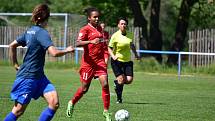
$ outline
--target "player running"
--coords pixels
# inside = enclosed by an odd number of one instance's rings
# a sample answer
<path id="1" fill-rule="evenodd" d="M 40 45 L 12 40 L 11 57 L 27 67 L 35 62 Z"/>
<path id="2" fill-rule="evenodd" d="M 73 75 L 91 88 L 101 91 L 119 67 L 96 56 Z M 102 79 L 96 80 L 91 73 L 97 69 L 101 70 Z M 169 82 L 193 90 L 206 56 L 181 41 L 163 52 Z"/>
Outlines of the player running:
<path id="1" fill-rule="evenodd" d="M 72 117 L 72 116 L 74 109 L 75 104 L 79 101 L 82 96 L 87 92 L 90 86 L 92 79 L 96 76 L 98 76 L 100 83 L 102 87 L 102 94 L 103 104 L 104 108 L 103 115 L 106 119 L 106 121 L 111 121 L 111 116 L 109 112 L 108 112 L 110 104 L 110 94 L 108 81 L 107 74 L 107 65 L 105 62 L 104 57 L 104 53 L 105 51 L 103 45 L 104 47 L 104 42 L 102 32 L 102 30 L 99 24 L 99 19 L 100 13 L 98 9 L 94 8 L 88 8 L 86 11 L 88 20 L 88 24 L 82 28 L 81 29 L 78 36 L 77 42 L 77 46 L 82 46 L 84 50 L 83 56 L 82 57 L 81 66 L 79 71 L 80 75 L 80 79 L 81 85 L 76 92 L 73 97 L 68 103 L 67 111 L 67 115 L 68 117 Z"/>
<path id="2" fill-rule="evenodd" d="M 118 26 L 119 30 L 112 35 L 110 41 L 109 40 L 108 50 L 111 57 L 111 66 L 116 78 L 116 80 L 114 80 L 115 91 L 117 95 L 117 103 L 122 103 L 122 96 L 123 88 L 124 84 L 131 84 L 133 80 L 133 63 L 131 60 L 131 55 L 130 50 L 132 50 L 135 55 L 136 58 L 139 59 L 139 57 L 137 54 L 134 44 L 133 45 L 132 40 L 133 36 L 132 33 L 127 32 L 126 29 L 128 22 L 127 18 L 121 17 L 118 20 Z"/>
<path id="3" fill-rule="evenodd" d="M 74 48 L 70 46 L 63 50 L 58 50 L 55 48 L 48 32 L 45 28 L 47 26 L 48 20 L 50 13 L 49 7 L 45 4 L 40 4 L 35 7 L 32 13 L 32 21 L 35 25 L 32 26 L 25 32 L 10 44 L 10 56 L 14 66 L 17 71 L 16 79 L 14 82 L 13 87 L 11 93 L 11 99 L 16 101 L 14 105 L 11 112 L 5 117 L 4 121 L 16 121 L 25 111 L 32 98 L 37 99 L 42 96 L 48 104 L 48 107 L 44 109 L 39 118 L 39 121 L 50 121 L 53 117 L 55 113 L 59 106 L 58 95 L 53 84 L 48 80 L 44 73 L 44 66 L 46 51 L 48 51 L 51 55 L 56 57 L 58 56 L 62 56 L 68 53 L 74 52 Z M 23 64 L 19 67 L 16 54 L 16 48 L 19 46 L 28 46 L 23 62 Z"/>

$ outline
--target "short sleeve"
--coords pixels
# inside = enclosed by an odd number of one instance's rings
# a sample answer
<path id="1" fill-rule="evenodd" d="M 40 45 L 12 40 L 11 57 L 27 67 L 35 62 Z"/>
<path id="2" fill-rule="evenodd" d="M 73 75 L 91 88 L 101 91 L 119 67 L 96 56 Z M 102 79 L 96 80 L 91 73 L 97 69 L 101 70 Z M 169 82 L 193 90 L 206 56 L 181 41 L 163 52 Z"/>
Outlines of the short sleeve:
<path id="1" fill-rule="evenodd" d="M 130 39 L 130 42 L 132 42 L 134 37 L 134 34 L 132 32 L 128 32 L 126 36 Z"/>
<path id="2" fill-rule="evenodd" d="M 23 34 L 17 37 L 16 40 L 18 43 L 19 44 L 24 47 L 25 46 L 26 46 L 25 33 L 23 33 Z"/>
<path id="3" fill-rule="evenodd" d="M 115 39 L 115 35 L 114 33 L 111 37 L 111 38 L 108 45 L 110 47 L 114 47 Z"/>
<path id="4" fill-rule="evenodd" d="M 87 40 L 87 30 L 83 28 L 79 31 L 79 32 L 78 36 L 77 41 L 82 40 L 83 41 Z"/>
<path id="5" fill-rule="evenodd" d="M 39 31 L 38 31 L 37 35 L 37 39 L 44 49 L 46 50 L 48 47 L 53 45 L 53 43 L 50 36 L 46 30 L 41 30 Z"/>

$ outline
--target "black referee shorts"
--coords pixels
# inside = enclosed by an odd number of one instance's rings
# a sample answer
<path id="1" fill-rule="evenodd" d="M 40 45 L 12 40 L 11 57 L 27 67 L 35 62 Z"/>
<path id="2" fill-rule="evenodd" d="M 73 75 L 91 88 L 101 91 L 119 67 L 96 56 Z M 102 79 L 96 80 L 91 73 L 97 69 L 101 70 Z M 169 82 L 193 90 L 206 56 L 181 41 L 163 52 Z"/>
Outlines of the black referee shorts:
<path id="1" fill-rule="evenodd" d="M 132 61 L 126 62 L 121 62 L 117 60 L 113 60 L 111 57 L 111 66 L 114 73 L 116 77 L 117 77 L 122 74 L 124 74 L 126 76 L 132 76 L 133 78 L 133 62 Z"/>

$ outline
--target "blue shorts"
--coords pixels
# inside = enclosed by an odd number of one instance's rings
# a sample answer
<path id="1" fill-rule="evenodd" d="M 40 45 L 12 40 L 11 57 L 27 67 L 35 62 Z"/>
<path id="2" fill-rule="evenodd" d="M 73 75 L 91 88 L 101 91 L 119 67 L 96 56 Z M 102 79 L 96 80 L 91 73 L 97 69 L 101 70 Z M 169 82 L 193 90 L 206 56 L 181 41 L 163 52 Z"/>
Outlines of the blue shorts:
<path id="1" fill-rule="evenodd" d="M 45 77 L 44 77 L 40 79 L 31 79 L 17 78 L 14 82 L 11 93 L 11 99 L 16 101 L 20 103 L 21 104 L 28 104 L 31 100 L 31 98 L 37 99 L 41 96 L 43 96 L 43 94 L 47 92 L 54 91 L 55 89 L 55 88 L 51 82 Z"/>

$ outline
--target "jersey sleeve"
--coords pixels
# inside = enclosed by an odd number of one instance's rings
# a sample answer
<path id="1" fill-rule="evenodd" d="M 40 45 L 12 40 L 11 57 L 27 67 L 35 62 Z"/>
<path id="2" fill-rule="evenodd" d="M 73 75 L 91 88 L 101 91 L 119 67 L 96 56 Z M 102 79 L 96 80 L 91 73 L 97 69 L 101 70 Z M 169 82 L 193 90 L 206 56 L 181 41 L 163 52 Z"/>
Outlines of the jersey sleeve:
<path id="1" fill-rule="evenodd" d="M 110 39 L 108 46 L 110 47 L 114 47 L 115 43 L 115 34 L 113 34 Z"/>
<path id="2" fill-rule="evenodd" d="M 78 41 L 82 40 L 83 41 L 87 41 L 87 30 L 84 28 L 82 28 L 79 32 L 77 40 Z"/>
<path id="3" fill-rule="evenodd" d="M 37 39 L 42 46 L 45 50 L 49 48 L 47 47 L 53 46 L 53 43 L 50 36 L 47 31 L 43 30 L 39 31 L 38 31 L 37 35 Z"/>
<path id="4" fill-rule="evenodd" d="M 130 40 L 130 42 L 132 42 L 134 37 L 134 34 L 132 32 L 128 32 L 127 36 Z"/>
<path id="5" fill-rule="evenodd" d="M 19 44 L 23 47 L 26 46 L 25 33 L 21 34 L 23 35 L 18 36 L 16 40 L 18 43 Z"/>

